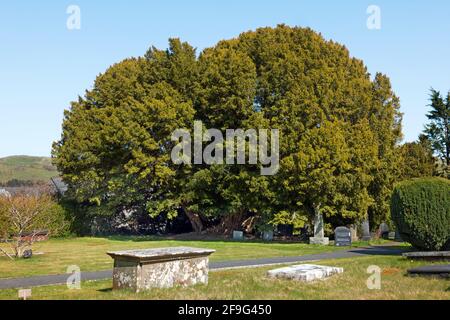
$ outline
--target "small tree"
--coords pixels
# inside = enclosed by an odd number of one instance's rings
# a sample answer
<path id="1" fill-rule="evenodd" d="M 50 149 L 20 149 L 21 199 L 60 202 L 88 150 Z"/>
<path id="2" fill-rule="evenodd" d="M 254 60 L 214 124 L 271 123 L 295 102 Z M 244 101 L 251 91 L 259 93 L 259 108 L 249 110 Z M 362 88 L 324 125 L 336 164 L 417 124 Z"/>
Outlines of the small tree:
<path id="1" fill-rule="evenodd" d="M 431 143 L 432 148 L 446 166 L 448 169 L 450 166 L 450 91 L 445 99 L 444 99 L 439 91 L 432 89 L 430 97 L 431 102 L 430 107 L 433 109 L 426 115 L 431 122 L 426 126 L 425 133 Z"/>
<path id="2" fill-rule="evenodd" d="M 405 180 L 414 178 L 429 177 L 434 176 L 437 170 L 436 166 L 437 162 L 433 155 L 433 151 L 431 147 L 431 144 L 428 139 L 425 135 L 421 135 L 418 142 L 406 143 L 400 147 L 400 151 L 402 156 L 403 163 L 401 175 L 401 180 Z"/>
<path id="3" fill-rule="evenodd" d="M 31 248 L 37 237 L 43 230 L 57 234 L 67 227 L 65 220 L 60 207 L 53 199 L 51 195 L 43 193 L 31 195 L 27 194 L 22 194 L 0 197 L 0 238 L 10 245 L 11 251 L 10 253 L 0 247 L 0 252 L 12 259 L 17 258 L 22 258 L 26 250 Z"/>

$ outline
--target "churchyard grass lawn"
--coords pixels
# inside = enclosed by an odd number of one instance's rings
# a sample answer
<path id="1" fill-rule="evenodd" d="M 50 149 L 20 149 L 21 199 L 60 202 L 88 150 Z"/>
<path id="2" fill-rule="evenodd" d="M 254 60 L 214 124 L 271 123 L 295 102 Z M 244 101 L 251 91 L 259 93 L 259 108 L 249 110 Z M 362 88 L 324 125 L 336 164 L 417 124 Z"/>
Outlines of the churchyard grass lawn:
<path id="1" fill-rule="evenodd" d="M 115 251 L 135 249 L 181 246 L 197 247 L 217 250 L 211 257 L 211 261 L 239 260 L 288 256 L 298 256 L 310 254 L 329 252 L 345 249 L 331 246 L 314 246 L 298 243 L 268 243 L 249 241 L 242 242 L 224 241 L 190 241 L 170 240 L 154 237 L 113 237 L 109 238 L 81 238 L 53 239 L 45 242 L 37 243 L 33 246 L 33 250 L 36 254 L 32 259 L 12 261 L 0 255 L 0 278 L 13 278 L 40 275 L 65 274 L 69 265 L 78 265 L 82 271 L 99 271 L 113 269 L 113 260 L 105 253 L 109 251 Z M 369 243 L 358 242 L 353 246 L 365 246 Z M 6 244 L 0 244 L 3 248 L 7 248 Z"/>
<path id="2" fill-rule="evenodd" d="M 104 300 L 115 299 L 139 299 L 186 300 L 224 299 L 228 300 L 241 299 L 287 300 L 292 299 L 336 299 L 357 300 L 384 299 L 389 300 L 404 299 L 435 299 L 450 300 L 450 279 L 410 277 L 405 276 L 407 269 L 431 263 L 423 262 L 413 262 L 398 256 L 366 256 L 349 259 L 321 261 L 321 265 L 344 267 L 344 273 L 325 280 L 311 283 L 304 283 L 286 280 L 270 279 L 266 277 L 266 272 L 271 269 L 279 267 L 265 267 L 250 269 L 236 269 L 210 272 L 209 284 L 196 286 L 187 288 L 155 289 L 149 292 L 138 294 L 126 291 L 112 291 L 112 280 L 83 282 L 80 290 L 70 290 L 64 285 L 33 288 L 32 299 L 72 299 L 77 300 L 100 299 Z M 366 284 L 368 277 L 367 268 L 372 265 L 378 265 L 382 270 L 380 290 L 369 290 Z M 0 299 L 17 299 L 18 295 L 17 290 L 0 290 Z"/>

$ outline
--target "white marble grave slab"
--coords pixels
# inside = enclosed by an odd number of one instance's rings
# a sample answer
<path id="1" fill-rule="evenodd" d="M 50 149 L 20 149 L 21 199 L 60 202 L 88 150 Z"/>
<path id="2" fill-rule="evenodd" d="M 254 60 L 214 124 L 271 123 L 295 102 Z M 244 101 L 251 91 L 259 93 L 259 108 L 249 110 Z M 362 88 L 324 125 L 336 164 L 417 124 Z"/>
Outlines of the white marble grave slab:
<path id="1" fill-rule="evenodd" d="M 345 269 L 341 268 L 324 266 L 307 264 L 297 265 L 268 271 L 268 276 L 272 278 L 279 278 L 293 280 L 308 282 L 327 278 L 333 275 L 343 273 Z"/>

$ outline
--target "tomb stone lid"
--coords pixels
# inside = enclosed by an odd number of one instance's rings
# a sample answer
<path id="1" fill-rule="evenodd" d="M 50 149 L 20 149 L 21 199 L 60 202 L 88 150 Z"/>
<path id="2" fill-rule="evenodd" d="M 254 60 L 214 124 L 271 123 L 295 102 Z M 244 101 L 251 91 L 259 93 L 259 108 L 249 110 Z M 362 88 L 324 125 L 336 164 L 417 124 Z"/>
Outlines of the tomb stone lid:
<path id="1" fill-rule="evenodd" d="M 338 233 L 342 235 L 351 235 L 351 233 L 349 232 L 351 232 L 350 228 L 345 227 L 341 226 L 342 227 L 338 227 L 335 229 L 335 233 Z"/>
<path id="2" fill-rule="evenodd" d="M 203 256 L 208 256 L 215 252 L 215 250 L 198 248 L 186 247 L 170 247 L 166 248 L 143 249 L 123 251 L 113 252 L 108 252 L 106 253 L 114 259 L 130 260 L 133 261 L 145 262 L 156 261 L 154 262 L 168 261 L 182 259 L 186 259 Z"/>
<path id="3" fill-rule="evenodd" d="M 408 270 L 408 273 L 411 274 L 450 274 L 450 265 L 432 265 L 430 266 L 424 266 Z"/>
<path id="4" fill-rule="evenodd" d="M 440 251 L 438 252 L 415 252 L 403 253 L 403 256 L 409 258 L 419 258 L 446 257 L 450 258 L 450 251 Z"/>

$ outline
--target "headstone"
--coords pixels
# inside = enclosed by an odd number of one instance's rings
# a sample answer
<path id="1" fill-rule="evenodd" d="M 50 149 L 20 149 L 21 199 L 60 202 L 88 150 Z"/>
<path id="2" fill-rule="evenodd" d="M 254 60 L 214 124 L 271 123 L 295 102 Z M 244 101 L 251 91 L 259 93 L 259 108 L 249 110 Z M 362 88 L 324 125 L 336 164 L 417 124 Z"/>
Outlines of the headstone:
<path id="1" fill-rule="evenodd" d="M 233 240 L 241 241 L 244 240 L 244 232 L 242 231 L 233 231 Z"/>
<path id="2" fill-rule="evenodd" d="M 135 250 L 106 253 L 114 259 L 113 280 L 113 289 L 125 289 L 140 292 L 157 288 L 170 288 L 178 285 L 183 286 L 188 286 L 208 283 L 209 261 L 209 256 L 216 250 L 184 247 L 173 247 L 169 248 L 165 248 L 141 250 Z"/>
<path id="3" fill-rule="evenodd" d="M 399 242 L 403 242 L 403 238 L 402 240 L 401 235 L 399 231 L 396 231 L 395 234 L 395 241 Z"/>
<path id="4" fill-rule="evenodd" d="M 18 291 L 18 295 L 19 299 L 28 300 L 26 299 L 31 298 L 32 294 L 32 290 L 30 289 L 21 289 Z"/>
<path id="5" fill-rule="evenodd" d="M 352 236 L 351 231 L 349 228 L 345 227 L 339 227 L 335 229 L 335 246 L 351 246 L 352 244 Z"/>
<path id="6" fill-rule="evenodd" d="M 277 233 L 281 236 L 287 237 L 291 237 L 293 236 L 294 226 L 291 224 L 282 224 L 277 226 Z"/>
<path id="7" fill-rule="evenodd" d="M 350 226 L 351 238 L 352 242 L 355 242 L 359 240 L 357 229 L 354 225 L 352 225 Z"/>
<path id="8" fill-rule="evenodd" d="M 33 254 L 33 252 L 30 248 L 29 250 L 25 250 L 23 253 L 22 257 L 25 259 L 29 259 L 32 258 Z"/>
<path id="9" fill-rule="evenodd" d="M 271 278 L 278 278 L 308 282 L 327 278 L 333 275 L 342 273 L 344 272 L 343 268 L 339 268 L 324 266 L 316 265 L 304 264 L 302 265 L 297 265 L 268 271 L 267 275 Z"/>
<path id="10" fill-rule="evenodd" d="M 388 238 L 390 230 L 389 226 L 387 224 L 383 222 L 380 226 L 379 229 L 379 233 L 381 238 L 386 239 Z"/>
<path id="11" fill-rule="evenodd" d="M 362 241 L 370 241 L 372 237 L 371 237 L 369 221 L 368 220 L 364 220 L 361 225 L 362 231 Z"/>
<path id="12" fill-rule="evenodd" d="M 396 232 L 389 232 L 388 235 L 388 239 L 391 240 L 395 240 L 396 236 Z"/>
<path id="13" fill-rule="evenodd" d="M 310 244 L 319 245 L 328 245 L 329 243 L 329 238 L 325 237 L 324 234 L 324 224 L 323 215 L 319 212 L 318 214 L 317 212 L 314 221 L 314 237 L 310 238 Z"/>
<path id="14" fill-rule="evenodd" d="M 273 231 L 264 231 L 262 235 L 263 240 L 266 241 L 273 241 L 274 233 Z"/>

